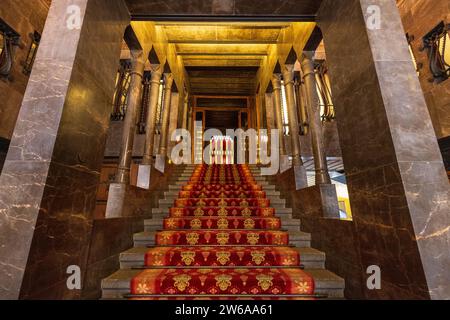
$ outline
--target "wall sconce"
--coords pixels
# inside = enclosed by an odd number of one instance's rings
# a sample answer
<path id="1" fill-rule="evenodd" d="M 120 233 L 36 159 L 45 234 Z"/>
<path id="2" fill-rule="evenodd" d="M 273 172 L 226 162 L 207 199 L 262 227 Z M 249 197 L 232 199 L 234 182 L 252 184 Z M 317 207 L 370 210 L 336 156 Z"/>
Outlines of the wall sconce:
<path id="1" fill-rule="evenodd" d="M 41 37 L 39 33 L 35 31 L 35 32 L 30 34 L 31 42 L 29 50 L 25 61 L 23 64 L 23 73 L 27 75 L 30 75 L 34 62 L 39 45 Z"/>
<path id="2" fill-rule="evenodd" d="M 316 79 L 317 87 L 317 92 L 319 99 L 320 107 L 320 111 L 322 122 L 330 122 L 336 119 L 335 110 L 331 89 L 331 85 L 330 80 L 328 73 L 328 68 L 325 60 L 317 60 L 315 66 Z"/>
<path id="3" fill-rule="evenodd" d="M 11 81 L 10 73 L 13 65 L 14 57 L 15 47 L 20 45 L 20 35 L 5 22 L 0 18 L 0 38 L 1 42 L 0 49 L 0 77 L 6 78 Z"/>
<path id="4" fill-rule="evenodd" d="M 131 60 L 121 60 L 119 69 L 117 74 L 116 81 L 116 87 L 113 99 L 113 110 L 111 116 L 111 121 L 120 121 L 124 120 L 126 113 L 127 103 L 129 90 L 131 79 L 130 73 L 131 73 Z"/>
<path id="5" fill-rule="evenodd" d="M 449 34 L 450 28 L 450 24 L 447 24 L 443 21 L 439 24 L 423 38 L 423 46 L 422 50 L 428 50 L 429 64 L 430 68 L 433 78 L 429 81 L 438 83 L 442 82 L 450 78 L 450 38 Z"/>

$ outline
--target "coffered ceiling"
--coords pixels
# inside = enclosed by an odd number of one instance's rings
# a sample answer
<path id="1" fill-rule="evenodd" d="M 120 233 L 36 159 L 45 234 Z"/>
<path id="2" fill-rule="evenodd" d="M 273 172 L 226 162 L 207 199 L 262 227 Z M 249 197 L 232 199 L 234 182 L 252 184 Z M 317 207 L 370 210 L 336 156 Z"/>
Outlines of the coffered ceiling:
<path id="1" fill-rule="evenodd" d="M 285 23 L 179 23 L 168 23 L 160 22 L 156 24 L 161 26 L 165 32 L 169 43 L 174 44 L 178 55 L 182 57 L 186 67 L 259 67 L 263 58 L 267 56 L 270 44 L 277 43 L 281 30 L 290 25 Z"/>
<path id="2" fill-rule="evenodd" d="M 162 28 L 169 43 L 174 45 L 177 53 L 182 59 L 188 74 L 192 93 L 197 94 L 236 95 L 249 95 L 254 94 L 257 71 L 268 54 L 270 45 L 277 43 L 283 28 L 289 27 L 291 23 L 281 22 L 258 22 L 207 23 L 193 22 L 156 22 L 156 26 Z"/>

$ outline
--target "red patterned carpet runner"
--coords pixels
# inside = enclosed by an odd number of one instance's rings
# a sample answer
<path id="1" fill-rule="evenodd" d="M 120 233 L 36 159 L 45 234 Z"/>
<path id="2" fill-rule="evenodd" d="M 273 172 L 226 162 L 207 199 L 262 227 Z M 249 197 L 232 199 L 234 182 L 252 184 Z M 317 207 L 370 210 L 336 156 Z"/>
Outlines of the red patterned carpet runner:
<path id="1" fill-rule="evenodd" d="M 280 221 L 261 187 L 255 181 L 248 167 L 243 165 L 202 165 L 197 167 L 189 181 L 181 190 L 163 225 L 164 229 L 156 234 L 156 247 L 149 249 L 145 256 L 145 270 L 131 280 L 131 293 L 134 298 L 156 299 L 160 296 L 187 299 L 194 299 L 203 297 L 216 298 L 245 298 L 262 299 L 269 297 L 280 299 L 291 296 L 308 297 L 314 295 L 314 280 L 300 268 L 300 257 L 298 251 L 289 246 L 289 233 L 282 230 Z"/>

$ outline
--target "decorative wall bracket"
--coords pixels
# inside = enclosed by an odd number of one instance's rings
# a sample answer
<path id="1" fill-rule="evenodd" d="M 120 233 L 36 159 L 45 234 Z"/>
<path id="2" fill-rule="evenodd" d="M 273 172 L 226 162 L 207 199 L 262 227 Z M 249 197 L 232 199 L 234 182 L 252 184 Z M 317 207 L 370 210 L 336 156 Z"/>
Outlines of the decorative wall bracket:
<path id="1" fill-rule="evenodd" d="M 449 38 L 450 30 L 450 24 L 443 21 L 423 37 L 423 50 L 428 50 L 429 64 L 433 78 L 429 81 L 438 83 L 442 82 L 450 78 L 450 36 Z"/>
<path id="2" fill-rule="evenodd" d="M 0 33 L 2 36 L 2 40 L 0 58 L 0 78 L 6 78 L 11 81 L 12 79 L 10 75 L 14 60 L 15 47 L 20 46 L 20 35 L 4 21 L 5 20 L 0 19 Z"/>

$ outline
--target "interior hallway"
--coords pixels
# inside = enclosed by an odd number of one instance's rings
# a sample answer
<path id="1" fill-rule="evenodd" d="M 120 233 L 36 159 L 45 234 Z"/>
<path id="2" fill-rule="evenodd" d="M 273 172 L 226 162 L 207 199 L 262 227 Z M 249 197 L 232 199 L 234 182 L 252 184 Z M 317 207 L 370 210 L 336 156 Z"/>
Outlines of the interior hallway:
<path id="1" fill-rule="evenodd" d="M 436 16 L 417 35 L 416 40 L 406 39 L 399 10 L 405 3 L 379 0 L 371 3 L 389 14 L 380 16 L 383 28 L 374 31 L 366 25 L 367 1 L 302 0 L 293 2 L 264 1 L 260 6 L 250 0 L 204 1 L 197 2 L 122 0 L 78 0 L 81 28 L 68 28 L 64 25 L 69 0 L 52 2 L 14 129 L 0 180 L 0 270 L 1 296 L 10 299 L 65 298 L 140 298 L 134 294 L 172 294 L 175 287 L 184 298 L 203 293 L 191 283 L 202 284 L 202 275 L 194 269 L 187 274 L 162 274 L 172 268 L 199 262 L 198 249 L 207 239 L 220 246 L 225 238 L 237 240 L 230 252 L 219 248 L 204 251 L 217 258 L 196 268 L 206 270 L 218 263 L 229 269 L 206 279 L 208 287 L 228 295 L 247 295 L 257 286 L 256 296 L 283 291 L 284 298 L 431 299 L 450 297 L 448 231 L 449 211 L 449 184 L 436 138 L 446 134 L 446 117 L 440 110 L 446 103 L 437 99 L 447 86 L 444 74 L 432 74 L 412 61 L 420 40 L 443 19 Z M 187 160 L 201 160 L 203 147 L 212 140 L 202 141 L 202 132 L 213 127 L 220 129 L 215 138 L 225 138 L 224 129 L 280 130 L 279 153 L 283 162 L 275 176 L 260 177 L 261 166 L 219 168 L 204 178 L 210 167 L 176 166 L 169 157 L 175 144 L 170 135 L 179 127 L 191 133 L 193 148 Z M 78 291 L 67 288 L 67 267 L 80 266 L 83 286 Z M 374 265 L 382 269 L 381 290 L 367 289 L 367 268 Z M 208 190 L 208 195 L 182 193 L 212 182 L 238 198 Z M 192 217 L 204 198 L 212 204 L 211 218 Z M 156 267 L 148 252 L 165 254 L 165 265 Z M 262 253 L 275 274 L 258 271 Z M 266 194 L 260 204 L 247 187 Z M 241 266 L 235 245 L 246 245 Z M 279 249 L 291 264 L 283 267 L 284 259 L 275 257 Z M 346 198 L 340 198 L 337 186 L 346 186 Z M 155 272 L 151 277 L 136 275 L 143 269 Z M 432 87 L 422 85 L 426 78 L 435 77 Z M 247 272 L 252 285 L 237 276 Z M 256 215 L 268 209 L 272 215 L 260 218 Z M 248 247 L 263 244 L 265 252 Z M 191 245 L 188 256 L 179 254 Z M 175 216 L 182 208 L 184 216 Z"/>

